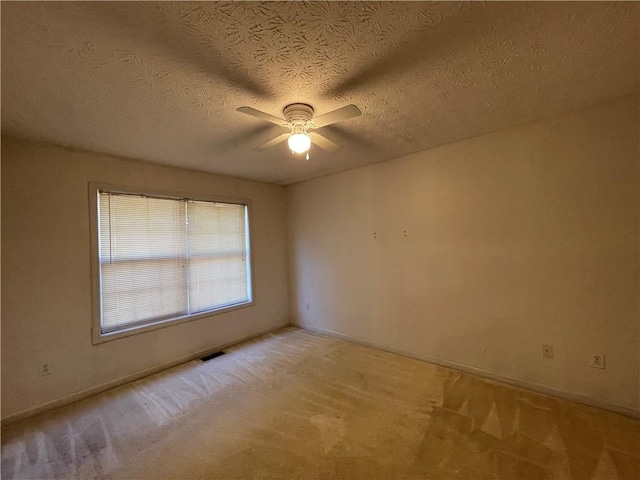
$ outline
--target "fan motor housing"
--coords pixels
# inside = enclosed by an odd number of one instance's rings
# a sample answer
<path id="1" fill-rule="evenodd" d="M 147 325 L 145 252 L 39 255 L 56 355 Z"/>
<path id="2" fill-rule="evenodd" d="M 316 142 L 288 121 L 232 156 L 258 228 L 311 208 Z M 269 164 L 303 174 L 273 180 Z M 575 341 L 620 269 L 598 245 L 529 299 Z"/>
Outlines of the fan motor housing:
<path id="1" fill-rule="evenodd" d="M 310 105 L 301 103 L 294 103 L 286 106 L 283 110 L 284 117 L 287 122 L 292 125 L 305 125 L 309 123 L 313 117 L 314 109 Z"/>

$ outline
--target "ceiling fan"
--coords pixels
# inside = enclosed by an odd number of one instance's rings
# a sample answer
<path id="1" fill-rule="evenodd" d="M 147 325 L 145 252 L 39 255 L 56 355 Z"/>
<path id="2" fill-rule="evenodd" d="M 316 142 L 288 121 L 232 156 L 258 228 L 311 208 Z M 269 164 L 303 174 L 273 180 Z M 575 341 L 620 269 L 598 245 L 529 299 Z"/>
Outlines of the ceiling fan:
<path id="1" fill-rule="evenodd" d="M 341 147 L 317 132 L 311 131 L 345 120 L 360 116 L 361 112 L 357 106 L 351 104 L 315 118 L 313 117 L 314 111 L 313 107 L 307 104 L 299 103 L 294 103 L 286 106 L 283 110 L 284 119 L 279 118 L 248 106 L 238 107 L 237 111 L 275 124 L 289 129 L 289 132 L 284 133 L 258 146 L 253 150 L 262 151 L 272 147 L 286 140 L 292 152 L 300 154 L 306 153 L 306 160 L 310 159 L 308 152 L 312 142 L 328 152 L 337 152 Z"/>

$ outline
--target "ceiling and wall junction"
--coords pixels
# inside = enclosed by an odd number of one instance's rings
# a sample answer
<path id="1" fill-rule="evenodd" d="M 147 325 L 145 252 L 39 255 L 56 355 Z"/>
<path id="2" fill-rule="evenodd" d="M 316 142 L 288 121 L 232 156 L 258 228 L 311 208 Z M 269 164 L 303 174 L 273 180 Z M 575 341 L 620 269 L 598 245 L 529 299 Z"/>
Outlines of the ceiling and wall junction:
<path id="1" fill-rule="evenodd" d="M 287 185 L 557 115 L 630 93 L 638 88 L 638 28 L 640 7 L 637 3 L 527 2 L 462 3 L 392 2 L 240 2 L 2 2 L 2 131 L 7 134 L 88 150 L 273 183 Z M 319 115 L 353 102 L 364 112 L 361 117 L 324 129 L 322 133 L 345 148 L 334 155 L 312 147 L 310 162 L 291 155 L 285 144 L 264 153 L 251 149 L 277 133 L 277 127 L 237 113 L 235 109 L 245 104 L 281 117 L 282 108 L 293 101 L 311 104 Z"/>

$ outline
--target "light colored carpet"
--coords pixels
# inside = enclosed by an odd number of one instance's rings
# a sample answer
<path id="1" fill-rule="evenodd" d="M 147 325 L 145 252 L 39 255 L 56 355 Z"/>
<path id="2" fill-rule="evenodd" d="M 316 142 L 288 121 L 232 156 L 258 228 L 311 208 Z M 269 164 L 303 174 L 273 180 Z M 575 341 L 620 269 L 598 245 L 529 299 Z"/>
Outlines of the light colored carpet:
<path id="1" fill-rule="evenodd" d="M 450 479 L 634 479 L 640 479 L 640 421 L 489 381 L 408 358 L 294 328 L 289 328 L 226 350 L 227 354 L 205 363 L 195 361 L 74 404 L 8 426 L 2 430 L 2 478 L 92 478 L 155 479 L 222 478 L 245 479 L 289 478 L 322 479 Z"/>

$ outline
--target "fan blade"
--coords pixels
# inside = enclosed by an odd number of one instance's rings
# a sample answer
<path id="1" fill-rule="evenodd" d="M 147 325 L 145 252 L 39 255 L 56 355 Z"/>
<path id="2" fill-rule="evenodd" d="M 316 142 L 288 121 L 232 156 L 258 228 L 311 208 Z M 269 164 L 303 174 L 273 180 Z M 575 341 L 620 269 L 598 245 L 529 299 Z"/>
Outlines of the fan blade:
<path id="1" fill-rule="evenodd" d="M 258 151 L 262 151 L 272 147 L 286 140 L 290 135 L 290 133 L 285 133 L 265 143 L 254 148 L 254 150 Z"/>
<path id="2" fill-rule="evenodd" d="M 340 144 L 349 144 L 355 146 L 359 149 L 369 149 L 372 155 L 382 152 L 383 149 L 380 144 L 375 142 L 375 138 L 362 134 L 356 132 L 343 125 L 335 125 L 327 126 L 323 133 L 328 134 Z"/>
<path id="3" fill-rule="evenodd" d="M 255 144 L 262 141 L 267 138 L 270 138 L 280 133 L 278 128 L 266 122 L 250 122 L 253 124 L 250 127 L 241 129 L 234 133 L 226 136 L 215 144 L 222 152 L 226 152 L 232 149 L 246 145 L 247 143 L 251 144 Z"/>
<path id="4" fill-rule="evenodd" d="M 325 150 L 334 153 L 340 150 L 342 147 L 333 142 L 325 137 L 317 133 L 314 132 L 309 134 L 310 137 L 313 143 Z"/>
<path id="5" fill-rule="evenodd" d="M 274 116 L 258 110 L 248 106 L 244 106 L 236 109 L 237 111 L 260 119 L 265 120 L 280 126 L 286 126 L 287 122 L 284 120 Z"/>
<path id="6" fill-rule="evenodd" d="M 341 121 L 360 116 L 362 112 L 361 112 L 357 106 L 351 104 L 344 107 L 335 110 L 319 117 L 312 119 L 312 123 L 315 128 L 319 128 Z"/>

